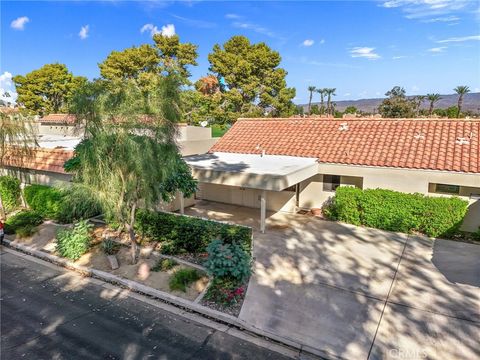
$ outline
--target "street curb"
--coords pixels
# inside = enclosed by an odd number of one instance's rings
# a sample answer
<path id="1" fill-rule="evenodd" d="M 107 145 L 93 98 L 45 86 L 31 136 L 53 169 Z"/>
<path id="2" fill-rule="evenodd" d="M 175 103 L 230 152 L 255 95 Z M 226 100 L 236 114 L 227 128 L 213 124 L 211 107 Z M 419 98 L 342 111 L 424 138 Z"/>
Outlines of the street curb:
<path id="1" fill-rule="evenodd" d="M 257 328 L 231 315 L 214 310 L 194 302 L 176 296 L 115 275 L 96 269 L 91 269 L 81 265 L 76 264 L 70 261 L 21 244 L 16 243 L 5 238 L 3 244 L 11 248 L 52 263 L 80 273 L 85 276 L 99 279 L 112 284 L 119 285 L 132 291 L 152 297 L 173 305 L 222 323 L 230 325 L 237 328 L 285 345 L 298 350 L 301 353 L 305 353 L 317 356 L 330 358 L 331 354 L 327 354 L 323 351 L 308 347 L 308 348 L 292 339 L 276 335 L 267 331 Z"/>

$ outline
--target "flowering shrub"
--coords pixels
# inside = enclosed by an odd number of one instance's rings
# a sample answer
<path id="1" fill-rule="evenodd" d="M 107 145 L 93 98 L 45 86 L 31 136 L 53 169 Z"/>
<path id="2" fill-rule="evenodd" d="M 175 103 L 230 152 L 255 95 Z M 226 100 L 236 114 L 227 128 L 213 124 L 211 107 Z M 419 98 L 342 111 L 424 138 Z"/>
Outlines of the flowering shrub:
<path id="1" fill-rule="evenodd" d="M 235 242 L 231 244 L 225 244 L 220 240 L 214 240 L 207 246 L 208 255 L 208 259 L 205 264 L 206 267 L 209 274 L 215 278 L 229 278 L 241 282 L 246 280 L 251 275 L 251 257 L 243 250 L 242 246 Z"/>
<path id="2" fill-rule="evenodd" d="M 245 286 L 237 281 L 231 279 L 225 278 L 215 278 L 212 282 L 205 295 L 205 299 L 216 303 L 225 306 L 229 306 L 233 304 L 238 303 L 244 297 L 245 293 Z"/>

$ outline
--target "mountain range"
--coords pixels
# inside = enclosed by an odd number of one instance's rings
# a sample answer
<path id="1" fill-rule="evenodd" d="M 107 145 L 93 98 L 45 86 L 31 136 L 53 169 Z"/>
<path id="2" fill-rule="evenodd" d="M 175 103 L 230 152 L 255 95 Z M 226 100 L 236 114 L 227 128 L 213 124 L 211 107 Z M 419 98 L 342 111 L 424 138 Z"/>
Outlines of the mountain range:
<path id="1" fill-rule="evenodd" d="M 371 99 L 345 100 L 337 101 L 333 100 L 336 104 L 336 110 L 343 112 L 348 106 L 354 106 L 359 110 L 363 112 L 374 113 L 378 107 L 382 102 L 384 98 L 369 98 Z M 480 92 L 475 93 L 469 93 L 464 96 L 463 101 L 462 110 L 469 111 L 479 114 L 480 112 Z M 458 96 L 457 94 L 449 94 L 447 95 L 441 95 L 441 99 L 435 103 L 435 108 L 440 108 L 445 109 L 451 106 L 457 106 Z M 426 99 L 421 106 L 422 109 L 429 109 L 429 103 Z M 308 104 L 300 104 L 304 109 L 304 111 L 308 110 Z M 312 105 L 316 104 L 320 106 L 320 102 L 312 102 Z M 413 96 L 409 96 L 409 98 L 413 98 Z"/>

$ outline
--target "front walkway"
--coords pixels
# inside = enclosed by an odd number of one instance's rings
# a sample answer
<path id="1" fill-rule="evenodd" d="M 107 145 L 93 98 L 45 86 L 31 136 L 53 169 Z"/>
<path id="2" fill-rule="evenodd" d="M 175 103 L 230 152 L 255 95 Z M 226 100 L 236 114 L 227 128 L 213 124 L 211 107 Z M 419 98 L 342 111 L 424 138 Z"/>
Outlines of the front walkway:
<path id="1" fill-rule="evenodd" d="M 436 241 L 378 230 L 325 221 L 309 216 L 278 213 L 268 217 L 266 234 L 254 231 L 255 273 L 251 279 L 240 318 L 257 327 L 297 341 L 332 358 L 363 359 L 480 359 L 480 349 L 477 342 L 480 326 L 480 246 L 444 240 Z M 187 214 L 240 223 L 258 228 L 259 210 L 202 201 L 187 210 Z"/>

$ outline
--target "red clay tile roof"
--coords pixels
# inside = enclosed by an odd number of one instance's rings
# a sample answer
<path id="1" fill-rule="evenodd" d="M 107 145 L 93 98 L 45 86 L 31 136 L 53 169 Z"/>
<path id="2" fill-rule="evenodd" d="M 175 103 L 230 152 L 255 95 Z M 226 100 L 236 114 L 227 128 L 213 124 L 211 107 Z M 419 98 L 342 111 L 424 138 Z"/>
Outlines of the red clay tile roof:
<path id="1" fill-rule="evenodd" d="M 66 124 L 73 125 L 75 122 L 75 116 L 70 114 L 49 114 L 39 119 L 40 123 L 59 124 Z"/>
<path id="2" fill-rule="evenodd" d="M 23 154 L 14 148 L 13 147 L 6 151 L 4 158 L 4 164 L 5 166 L 37 170 L 64 174 L 66 173 L 63 168 L 64 163 L 73 156 L 73 151 L 61 149 L 54 149 L 38 148 L 32 149 L 28 155 Z"/>
<path id="3" fill-rule="evenodd" d="M 263 149 L 268 154 L 307 157 L 317 157 L 321 163 L 332 163 L 386 167 L 438 170 L 473 173 L 480 173 L 480 120 L 400 119 L 291 119 L 239 119 L 227 133 L 211 148 L 209 152 L 260 153 Z M 347 130 L 340 130 L 342 124 L 346 124 Z"/>

